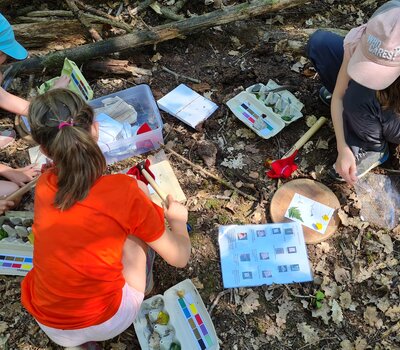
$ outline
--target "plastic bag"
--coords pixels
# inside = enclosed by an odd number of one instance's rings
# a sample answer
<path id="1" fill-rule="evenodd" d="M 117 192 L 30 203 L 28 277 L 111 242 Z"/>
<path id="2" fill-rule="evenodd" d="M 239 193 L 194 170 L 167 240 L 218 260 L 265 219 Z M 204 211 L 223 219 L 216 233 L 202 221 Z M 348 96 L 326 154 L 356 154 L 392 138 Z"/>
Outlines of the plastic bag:
<path id="1" fill-rule="evenodd" d="M 66 75 L 70 78 L 70 82 L 67 88 L 72 91 L 76 93 L 86 100 L 91 100 L 93 97 L 93 92 L 86 80 L 75 63 L 67 58 L 65 58 L 63 67 L 61 72 L 61 76 Z M 42 94 L 52 88 L 55 82 L 60 77 L 56 77 L 47 81 L 40 85 L 38 89 L 38 93 Z"/>
<path id="2" fill-rule="evenodd" d="M 381 175 L 369 173 L 358 180 L 355 186 L 358 199 L 361 204 L 361 208 L 360 217 L 365 221 L 382 228 L 392 229 L 399 224 L 400 212 L 400 176 L 386 175 Z"/>

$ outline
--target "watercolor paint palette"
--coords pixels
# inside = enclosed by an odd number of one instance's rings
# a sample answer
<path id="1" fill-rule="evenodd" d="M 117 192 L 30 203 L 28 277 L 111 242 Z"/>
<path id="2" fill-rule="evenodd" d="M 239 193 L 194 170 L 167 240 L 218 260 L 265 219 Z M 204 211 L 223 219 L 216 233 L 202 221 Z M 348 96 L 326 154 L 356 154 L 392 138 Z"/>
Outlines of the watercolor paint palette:
<path id="1" fill-rule="evenodd" d="M 24 276 L 33 268 L 33 246 L 29 240 L 31 233 L 31 228 L 33 216 L 33 212 L 25 212 L 12 211 L 4 213 L 6 214 L 0 217 L 1 234 L 0 237 L 0 275 L 17 275 Z"/>
<path id="2" fill-rule="evenodd" d="M 190 279 L 186 279 L 167 290 L 163 295 L 156 295 L 148 299 L 143 302 L 137 318 L 134 323 L 135 330 L 142 350 L 171 350 L 169 349 L 214 350 L 219 349 L 219 345 L 217 337 L 212 321 L 196 288 L 193 284 Z"/>
<path id="3" fill-rule="evenodd" d="M 280 118 L 273 114 L 269 113 L 265 105 L 256 98 L 253 94 L 243 91 L 230 100 L 226 103 L 235 116 L 245 124 L 258 135 L 263 138 L 267 139 L 274 136 L 284 128 L 285 124 Z"/>
<path id="4" fill-rule="evenodd" d="M 251 86 L 231 99 L 226 103 L 236 117 L 243 122 L 258 135 L 265 139 L 271 138 L 281 131 L 285 126 L 302 117 L 301 109 L 305 106 L 288 90 L 282 90 L 274 92 L 269 90 L 275 89 L 281 87 L 275 82 L 270 79 L 266 85 L 259 83 Z"/>

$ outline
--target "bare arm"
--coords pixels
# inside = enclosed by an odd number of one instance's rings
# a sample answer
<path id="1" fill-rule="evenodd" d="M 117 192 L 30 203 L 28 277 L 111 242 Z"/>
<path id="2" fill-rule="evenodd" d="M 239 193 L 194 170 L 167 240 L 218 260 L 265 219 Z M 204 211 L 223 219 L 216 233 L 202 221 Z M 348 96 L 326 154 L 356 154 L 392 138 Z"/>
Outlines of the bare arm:
<path id="1" fill-rule="evenodd" d="M 0 108 L 4 109 L 10 112 L 21 115 L 25 115 L 28 113 L 29 103 L 29 102 L 4 90 L 4 89 L 0 87 Z"/>
<path id="2" fill-rule="evenodd" d="M 343 98 L 349 82 L 350 78 L 347 73 L 347 69 L 349 58 L 345 55 L 340 69 L 334 91 L 332 96 L 331 107 L 331 114 L 337 143 L 338 157 L 336 163 L 336 171 L 342 176 L 344 180 L 350 184 L 354 184 L 357 180 L 355 158 L 350 148 L 347 144 L 345 140 L 343 124 Z"/>
<path id="3" fill-rule="evenodd" d="M 167 199 L 168 203 L 168 207 L 164 209 L 165 216 L 170 227 L 170 229 L 167 228 L 160 238 L 147 244 L 153 249 L 169 264 L 176 267 L 185 267 L 189 261 L 191 250 L 191 244 L 186 225 L 188 217 L 187 209 L 181 204 L 173 199 L 173 198 L 170 194 Z M 150 198 L 148 188 L 142 181 L 138 180 L 138 187 Z"/>

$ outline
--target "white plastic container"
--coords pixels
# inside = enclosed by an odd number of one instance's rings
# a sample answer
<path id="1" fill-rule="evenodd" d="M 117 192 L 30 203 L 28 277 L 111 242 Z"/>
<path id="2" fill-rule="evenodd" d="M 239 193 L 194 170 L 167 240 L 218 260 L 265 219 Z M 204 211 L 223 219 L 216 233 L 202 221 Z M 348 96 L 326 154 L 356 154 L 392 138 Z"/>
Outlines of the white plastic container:
<path id="1" fill-rule="evenodd" d="M 141 134 L 133 136 L 129 138 L 117 140 L 102 146 L 100 146 L 108 164 L 123 160 L 127 158 L 157 149 L 164 143 L 162 132 L 163 126 L 162 120 L 156 103 L 148 85 L 143 84 L 92 100 L 89 104 L 94 108 L 104 107 L 102 101 L 108 98 L 118 96 L 127 103 L 133 106 L 137 113 L 137 122 L 131 126 L 137 129 L 147 122 L 151 130 Z"/>
<path id="2" fill-rule="evenodd" d="M 217 337 L 212 321 L 196 288 L 189 278 L 169 288 L 163 295 L 156 295 L 143 301 L 140 311 L 134 323 L 134 327 L 142 350 L 166 350 L 178 348 L 182 350 L 219 350 L 219 345 Z M 157 321 L 160 311 L 164 317 L 164 324 L 158 324 Z"/>

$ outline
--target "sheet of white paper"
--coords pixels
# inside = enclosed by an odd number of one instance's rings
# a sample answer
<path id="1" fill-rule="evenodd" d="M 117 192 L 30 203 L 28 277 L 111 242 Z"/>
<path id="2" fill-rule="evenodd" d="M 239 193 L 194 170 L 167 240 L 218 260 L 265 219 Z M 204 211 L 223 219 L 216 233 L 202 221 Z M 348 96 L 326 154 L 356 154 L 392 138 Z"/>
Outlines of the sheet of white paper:
<path id="1" fill-rule="evenodd" d="M 195 127 L 201 122 L 208 118 L 218 107 L 215 103 L 199 94 L 184 84 L 181 84 L 157 101 L 159 108 L 171 114 L 190 126 Z"/>
<path id="2" fill-rule="evenodd" d="M 308 259 L 307 252 L 301 225 L 295 222 L 257 225 L 232 225 L 219 227 L 219 242 L 223 282 L 224 288 L 247 287 L 277 283 L 307 282 L 313 279 Z"/>
<path id="3" fill-rule="evenodd" d="M 31 164 L 34 164 L 43 165 L 47 163 L 52 161 L 44 155 L 40 150 L 40 146 L 36 146 L 28 149 L 29 156 L 30 158 Z"/>
<path id="4" fill-rule="evenodd" d="M 298 222 L 307 227 L 312 229 L 321 234 L 325 234 L 327 228 L 331 218 L 334 212 L 334 209 L 319 202 L 313 200 L 297 193 L 295 193 L 285 214 L 285 217 Z"/>

